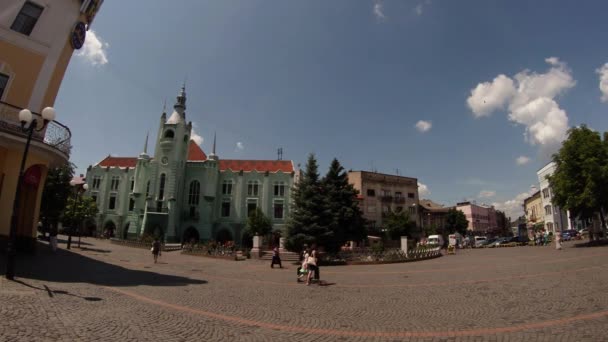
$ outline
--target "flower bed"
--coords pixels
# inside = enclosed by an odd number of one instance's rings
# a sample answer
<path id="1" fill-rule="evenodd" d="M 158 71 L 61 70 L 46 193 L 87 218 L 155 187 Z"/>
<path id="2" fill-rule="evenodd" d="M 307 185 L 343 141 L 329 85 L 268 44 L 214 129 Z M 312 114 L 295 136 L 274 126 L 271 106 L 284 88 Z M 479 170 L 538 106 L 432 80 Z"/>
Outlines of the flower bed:
<path id="1" fill-rule="evenodd" d="M 381 251 L 370 249 L 362 249 L 355 252 L 347 251 L 343 251 L 333 255 L 326 255 L 321 261 L 321 266 L 338 265 L 362 265 L 377 264 L 400 263 L 424 260 L 438 257 L 442 255 L 440 248 L 436 247 L 421 246 L 409 251 L 407 255 L 400 249 L 389 249 Z"/>
<path id="2" fill-rule="evenodd" d="M 131 247 L 145 249 L 149 249 L 153 246 L 151 242 L 134 240 L 123 240 L 115 238 L 111 238 L 110 241 L 113 244 L 121 245 Z M 176 251 L 181 249 L 181 246 L 178 244 L 161 244 L 161 251 Z"/>

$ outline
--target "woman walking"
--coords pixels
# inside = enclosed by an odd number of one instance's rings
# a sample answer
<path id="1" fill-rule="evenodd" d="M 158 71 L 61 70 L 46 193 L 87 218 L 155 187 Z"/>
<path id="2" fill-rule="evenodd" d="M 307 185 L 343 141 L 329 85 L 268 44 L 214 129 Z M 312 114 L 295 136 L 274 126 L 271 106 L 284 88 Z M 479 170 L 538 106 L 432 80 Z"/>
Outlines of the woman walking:
<path id="1" fill-rule="evenodd" d="M 313 250 L 310 256 L 308 257 L 307 262 L 308 275 L 307 276 L 307 281 L 306 285 L 310 285 L 313 270 L 315 273 L 315 279 L 319 280 L 318 279 L 318 273 L 317 258 L 317 254 L 316 250 Z"/>
<path id="2" fill-rule="evenodd" d="M 158 238 L 155 238 L 154 242 L 153 242 L 151 250 L 154 258 L 154 263 L 157 263 L 158 258 L 161 254 L 161 244 Z"/>

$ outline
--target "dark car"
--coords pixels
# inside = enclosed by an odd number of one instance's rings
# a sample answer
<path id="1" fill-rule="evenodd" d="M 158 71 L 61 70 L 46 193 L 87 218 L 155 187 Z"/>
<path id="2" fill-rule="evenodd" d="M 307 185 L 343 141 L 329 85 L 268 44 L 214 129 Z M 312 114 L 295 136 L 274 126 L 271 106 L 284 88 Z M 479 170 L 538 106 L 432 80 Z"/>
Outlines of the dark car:
<path id="1" fill-rule="evenodd" d="M 510 242 L 514 242 L 518 244 L 519 245 L 526 245 L 531 240 L 526 236 L 516 236 L 511 238 Z"/>

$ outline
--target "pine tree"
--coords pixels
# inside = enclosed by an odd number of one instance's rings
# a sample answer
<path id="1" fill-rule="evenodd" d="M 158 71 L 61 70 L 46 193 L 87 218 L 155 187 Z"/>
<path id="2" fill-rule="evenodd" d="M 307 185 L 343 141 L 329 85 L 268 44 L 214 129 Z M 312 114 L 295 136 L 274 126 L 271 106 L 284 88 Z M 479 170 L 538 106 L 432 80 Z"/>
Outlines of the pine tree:
<path id="1" fill-rule="evenodd" d="M 329 169 L 322 183 L 325 190 L 325 194 L 329 209 L 330 218 L 329 225 L 329 229 L 333 232 L 331 241 L 327 241 L 325 246 L 328 251 L 339 251 L 340 247 L 347 241 L 351 240 L 358 241 L 365 238 L 366 234 L 365 224 L 359 204 L 356 199 L 358 192 L 352 185 L 348 183 L 348 176 L 337 159 L 333 159 Z"/>
<path id="2" fill-rule="evenodd" d="M 290 250 L 300 252 L 305 244 L 309 246 L 316 244 L 323 247 L 327 242 L 332 240 L 333 234 L 328 225 L 329 218 L 327 201 L 324 195 L 324 190 L 319 178 L 317 162 L 313 154 L 310 154 L 308 160 L 305 171 L 302 175 L 300 180 L 294 187 L 292 191 L 292 204 L 291 215 L 287 225 L 287 232 L 286 247 Z"/>

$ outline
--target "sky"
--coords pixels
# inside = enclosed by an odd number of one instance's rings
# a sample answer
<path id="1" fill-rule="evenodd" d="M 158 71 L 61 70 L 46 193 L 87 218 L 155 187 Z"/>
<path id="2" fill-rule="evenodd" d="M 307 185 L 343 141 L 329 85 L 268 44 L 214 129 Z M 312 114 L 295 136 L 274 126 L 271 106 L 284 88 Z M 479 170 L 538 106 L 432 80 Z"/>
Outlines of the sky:
<path id="1" fill-rule="evenodd" d="M 215 132 L 217 136 L 217 154 L 223 159 L 277 159 L 277 148 L 283 148 L 283 158 L 304 166 L 309 154 L 314 152 L 323 175 L 334 157 L 348 170 L 369 170 L 418 178 L 421 196 L 449 206 L 465 199 L 494 205 L 514 218 L 522 213 L 523 200 L 539 182 L 535 172 L 548 162 L 566 136 L 567 128 L 583 124 L 602 132 L 608 129 L 608 46 L 606 42 L 608 2 L 599 0 L 581 2 L 554 0 L 522 1 L 357 0 L 259 1 L 148 0 L 144 9 L 141 1 L 105 1 L 86 38 L 85 47 L 73 55 L 55 104 L 59 121 L 69 126 L 73 135 L 72 159 L 80 173 L 107 156 L 138 156 L 148 131 L 154 139 L 165 100 L 169 112 L 181 85 L 186 82 L 188 120 L 192 121 L 201 147 L 209 153 Z"/>

